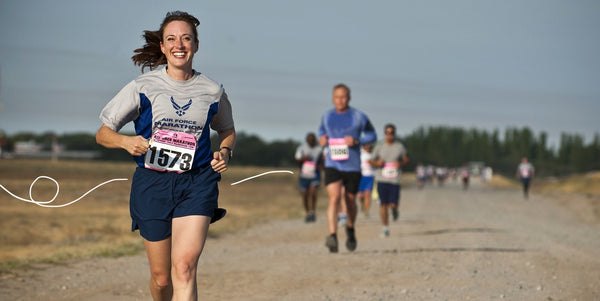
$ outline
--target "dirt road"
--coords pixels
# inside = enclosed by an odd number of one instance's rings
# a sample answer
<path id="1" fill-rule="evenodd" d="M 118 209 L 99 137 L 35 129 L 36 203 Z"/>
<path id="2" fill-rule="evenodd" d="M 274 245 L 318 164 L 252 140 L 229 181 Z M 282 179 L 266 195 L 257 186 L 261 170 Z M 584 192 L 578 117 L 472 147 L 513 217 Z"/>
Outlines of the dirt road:
<path id="1" fill-rule="evenodd" d="M 390 238 L 379 238 L 381 223 L 374 205 L 369 219 L 359 213 L 357 228 L 358 249 L 352 253 L 344 249 L 345 232 L 338 234 L 342 245 L 339 254 L 330 254 L 324 245 L 326 230 L 324 214 L 318 215 L 316 224 L 305 224 L 302 220 L 276 221 L 223 237 L 209 239 L 199 264 L 198 282 L 202 300 L 600 300 L 600 225 L 587 217 L 588 209 L 580 197 L 574 196 L 566 206 L 564 200 L 534 194 L 526 202 L 518 191 L 498 190 L 481 186 L 476 181 L 468 191 L 462 191 L 457 184 L 449 183 L 444 187 L 430 186 L 421 191 L 411 188 L 403 190 L 400 219 L 392 224 Z M 0 279 L 0 300 L 150 300 L 147 285 L 148 273 L 145 255 L 114 259 L 93 259 L 75 262 L 66 266 L 41 266 L 12 278 Z M 300 204 L 295 195 L 292 204 Z"/>

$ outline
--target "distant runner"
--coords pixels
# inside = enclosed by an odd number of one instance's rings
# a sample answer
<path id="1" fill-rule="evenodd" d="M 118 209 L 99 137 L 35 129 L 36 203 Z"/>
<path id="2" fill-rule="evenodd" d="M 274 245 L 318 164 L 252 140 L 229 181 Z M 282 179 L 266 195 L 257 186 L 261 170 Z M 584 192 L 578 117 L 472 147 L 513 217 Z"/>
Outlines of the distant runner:
<path id="1" fill-rule="evenodd" d="M 462 181 L 463 186 L 463 190 L 467 190 L 469 186 L 470 174 L 470 172 L 467 164 L 465 164 L 461 170 L 460 172 L 460 176 Z"/>
<path id="2" fill-rule="evenodd" d="M 419 162 L 416 168 L 417 185 L 419 189 L 422 189 L 424 186 L 427 179 L 426 169 L 421 162 Z"/>
<path id="3" fill-rule="evenodd" d="M 533 166 L 530 162 L 529 164 L 527 157 L 523 157 L 520 164 L 519 165 L 517 171 L 517 177 L 521 180 L 523 188 L 523 192 L 525 199 L 528 199 L 530 183 L 532 179 L 534 176 L 535 171 Z"/>
<path id="4" fill-rule="evenodd" d="M 298 147 L 295 154 L 295 161 L 300 165 L 299 185 L 302 196 L 303 206 L 305 210 L 305 222 L 316 222 L 316 216 L 315 212 L 317 200 L 317 193 L 321 178 L 321 171 L 323 163 L 323 147 L 317 144 L 315 133 L 308 133 L 306 137 L 306 142 Z"/>
<path id="5" fill-rule="evenodd" d="M 361 178 L 359 186 L 358 196 L 362 206 L 361 209 L 366 218 L 369 216 L 370 202 L 371 204 L 373 186 L 374 184 L 374 171 L 373 167 L 370 162 L 372 155 L 372 144 L 368 144 L 363 146 L 361 150 Z"/>

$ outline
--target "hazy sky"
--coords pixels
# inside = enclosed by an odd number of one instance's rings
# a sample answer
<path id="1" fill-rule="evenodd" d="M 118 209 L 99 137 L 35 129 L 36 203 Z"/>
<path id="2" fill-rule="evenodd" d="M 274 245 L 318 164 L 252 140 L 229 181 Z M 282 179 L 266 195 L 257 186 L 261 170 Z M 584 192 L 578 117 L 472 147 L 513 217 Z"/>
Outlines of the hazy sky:
<path id="1" fill-rule="evenodd" d="M 23 131 L 94 132 L 101 125 L 98 116 L 101 108 L 128 82 L 141 73 L 130 59 L 133 49 L 141 47 L 143 30 L 156 30 L 167 11 L 185 10 L 201 20 L 199 30 L 200 48 L 195 58 L 195 68 L 223 84 L 232 101 L 237 129 L 268 139 L 302 139 L 307 131 L 316 131 L 322 113 L 331 107 L 331 87 L 341 81 L 352 88 L 351 104 L 368 114 L 380 134 L 385 123 L 394 122 L 402 136 L 421 126 L 445 125 L 488 130 L 527 126 L 537 133 L 545 131 L 555 143 L 562 132 L 583 134 L 588 140 L 600 130 L 600 1 L 527 0 L 511 1 L 347 1 L 197 1 L 49 1 L 3 0 L 0 4 L 0 128 L 10 134 Z"/>

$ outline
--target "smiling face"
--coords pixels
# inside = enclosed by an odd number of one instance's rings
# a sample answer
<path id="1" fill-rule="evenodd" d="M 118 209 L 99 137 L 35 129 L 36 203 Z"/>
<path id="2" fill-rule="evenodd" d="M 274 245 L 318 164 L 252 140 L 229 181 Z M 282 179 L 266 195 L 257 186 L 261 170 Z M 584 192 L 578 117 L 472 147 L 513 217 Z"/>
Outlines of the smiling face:
<path id="1" fill-rule="evenodd" d="M 167 60 L 167 67 L 172 70 L 175 69 L 179 69 L 189 73 L 192 71 L 192 63 L 195 52 L 198 50 L 198 42 L 195 36 L 191 25 L 184 21 L 172 21 L 165 26 L 163 32 L 163 39 L 161 43 L 161 49 Z"/>

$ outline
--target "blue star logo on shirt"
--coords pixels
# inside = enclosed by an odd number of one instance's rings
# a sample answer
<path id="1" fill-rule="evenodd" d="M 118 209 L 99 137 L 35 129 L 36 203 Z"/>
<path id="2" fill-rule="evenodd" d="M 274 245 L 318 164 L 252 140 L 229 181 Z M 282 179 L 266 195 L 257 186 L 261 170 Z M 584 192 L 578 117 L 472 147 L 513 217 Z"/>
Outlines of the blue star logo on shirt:
<path id="1" fill-rule="evenodd" d="M 173 107 L 176 111 L 176 115 L 177 113 L 179 117 L 185 114 L 185 111 L 189 109 L 192 103 L 192 102 L 191 98 L 188 103 L 186 105 L 180 106 L 174 101 L 173 97 L 170 98 Z"/>

